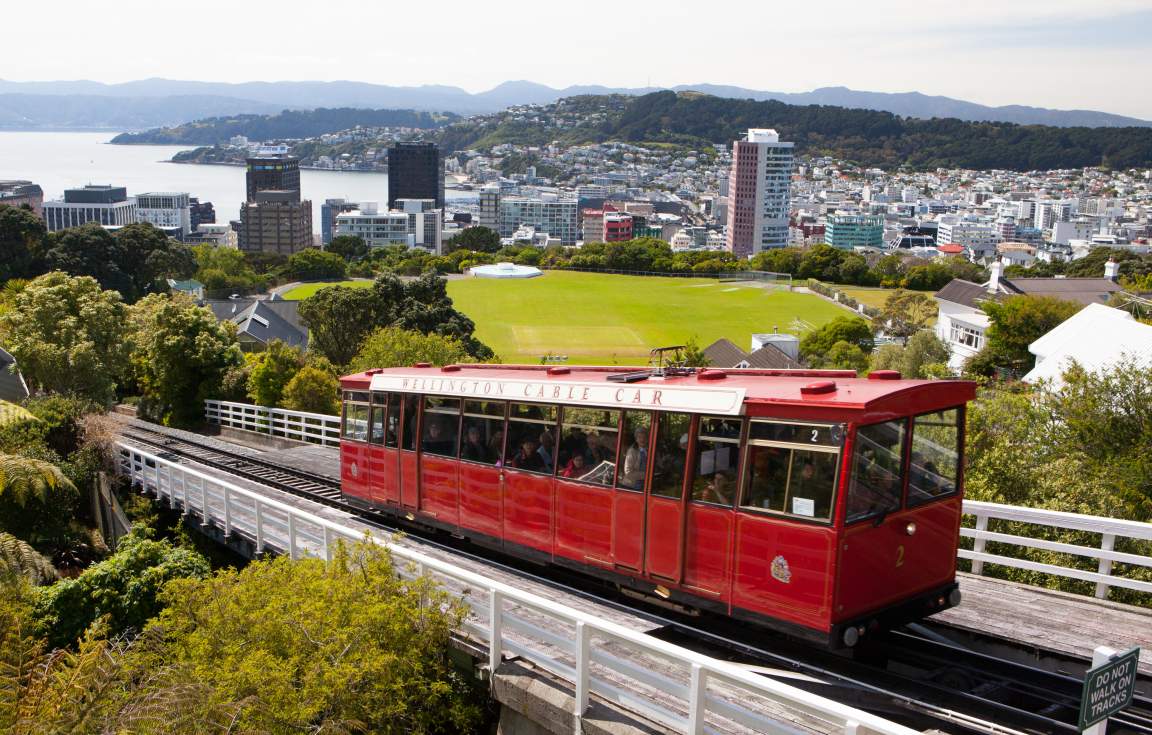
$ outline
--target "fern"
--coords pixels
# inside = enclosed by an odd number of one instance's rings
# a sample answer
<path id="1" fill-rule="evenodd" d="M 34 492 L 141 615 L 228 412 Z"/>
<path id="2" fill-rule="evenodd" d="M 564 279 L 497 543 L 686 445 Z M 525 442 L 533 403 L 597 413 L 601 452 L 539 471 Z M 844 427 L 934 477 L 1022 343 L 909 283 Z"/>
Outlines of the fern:
<path id="1" fill-rule="evenodd" d="M 0 580 L 11 577 L 25 577 L 32 585 L 43 585 L 58 580 L 58 573 L 48 559 L 37 552 L 28 544 L 8 533 L 0 532 Z"/>
<path id="2" fill-rule="evenodd" d="M 17 455 L 0 453 L 0 504 L 13 504 L 24 507 L 31 498 L 47 503 L 55 492 L 63 490 L 73 493 L 77 491 L 70 480 L 54 465 L 45 461 Z"/>

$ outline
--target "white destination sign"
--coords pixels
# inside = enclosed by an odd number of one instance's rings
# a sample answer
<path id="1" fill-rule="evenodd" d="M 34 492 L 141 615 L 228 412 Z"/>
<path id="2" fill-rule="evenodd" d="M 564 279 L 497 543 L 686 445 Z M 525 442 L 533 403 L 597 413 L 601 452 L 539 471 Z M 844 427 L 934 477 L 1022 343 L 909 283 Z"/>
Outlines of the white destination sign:
<path id="1" fill-rule="evenodd" d="M 370 390 L 380 392 L 402 392 L 457 396 L 473 398 L 599 406 L 617 408 L 641 408 L 653 410 L 678 411 L 731 415 L 740 415 L 745 392 L 743 388 L 709 388 L 681 386 L 574 382 L 554 380 L 521 380 L 463 376 L 411 376 L 391 374 L 377 374 L 371 378 Z"/>

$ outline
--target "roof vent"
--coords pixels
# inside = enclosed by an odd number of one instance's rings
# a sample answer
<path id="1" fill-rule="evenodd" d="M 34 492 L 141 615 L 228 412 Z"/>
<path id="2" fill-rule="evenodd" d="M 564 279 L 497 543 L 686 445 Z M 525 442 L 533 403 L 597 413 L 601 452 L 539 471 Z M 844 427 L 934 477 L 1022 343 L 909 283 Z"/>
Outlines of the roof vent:
<path id="1" fill-rule="evenodd" d="M 375 375 L 379 374 L 383 372 L 383 368 L 373 368 L 366 371 L 365 372 L 366 375 Z"/>
<path id="2" fill-rule="evenodd" d="M 441 372 L 453 372 L 460 371 L 461 367 L 458 365 L 448 365 L 441 367 Z"/>
<path id="3" fill-rule="evenodd" d="M 552 366 L 547 369 L 547 375 L 567 375 L 571 373 L 570 368 L 565 366 Z"/>
<path id="4" fill-rule="evenodd" d="M 800 389 L 802 395 L 820 395 L 835 392 L 837 388 L 835 381 L 816 381 L 803 385 Z"/>
<path id="5" fill-rule="evenodd" d="M 900 372 L 895 370 L 874 370 L 868 374 L 867 378 L 870 380 L 900 380 L 902 376 Z"/>
<path id="6" fill-rule="evenodd" d="M 425 362 L 418 362 L 413 365 L 414 368 L 428 368 L 432 367 L 431 363 Z"/>
<path id="7" fill-rule="evenodd" d="M 705 381 L 712 380 L 719 380 L 727 377 L 727 372 L 723 370 L 713 369 L 707 369 L 700 371 L 697 375 L 697 379 Z"/>

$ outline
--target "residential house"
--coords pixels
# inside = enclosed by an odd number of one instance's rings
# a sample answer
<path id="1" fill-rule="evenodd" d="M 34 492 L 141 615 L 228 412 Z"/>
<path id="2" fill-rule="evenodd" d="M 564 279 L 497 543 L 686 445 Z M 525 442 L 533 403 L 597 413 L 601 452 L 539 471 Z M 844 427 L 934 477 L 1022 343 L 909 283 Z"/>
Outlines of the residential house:
<path id="1" fill-rule="evenodd" d="M 1035 383 L 1045 379 L 1057 387 L 1062 383 L 1062 373 L 1074 362 L 1093 372 L 1106 370 L 1127 358 L 1152 369 L 1152 326 L 1138 322 L 1129 312 L 1094 303 L 1089 305 L 1029 345 L 1029 351 L 1036 356 L 1036 366 L 1023 377 L 1024 382 Z"/>
<path id="2" fill-rule="evenodd" d="M 787 369 L 803 368 L 802 365 L 773 344 L 767 344 L 749 353 L 742 350 L 729 340 L 721 338 L 704 349 L 703 352 L 711 367 L 724 368 Z"/>
<path id="3" fill-rule="evenodd" d="M 273 339 L 278 339 L 292 346 L 304 348 L 307 344 L 309 334 L 299 318 L 299 302 L 282 300 L 256 300 L 237 299 L 233 300 L 210 301 L 206 303 L 220 321 L 228 320 L 237 325 L 237 336 L 242 349 L 246 351 L 262 351 Z"/>

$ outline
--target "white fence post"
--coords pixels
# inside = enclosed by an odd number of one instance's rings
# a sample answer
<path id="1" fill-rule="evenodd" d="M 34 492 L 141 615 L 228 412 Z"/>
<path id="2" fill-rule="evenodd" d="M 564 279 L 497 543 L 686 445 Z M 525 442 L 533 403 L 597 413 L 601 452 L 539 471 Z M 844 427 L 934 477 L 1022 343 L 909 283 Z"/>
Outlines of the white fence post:
<path id="1" fill-rule="evenodd" d="M 700 664 L 694 663 L 691 666 L 691 673 L 688 691 L 688 719 L 687 734 L 692 735 L 700 735 L 704 730 L 706 704 L 705 700 L 707 683 L 706 674 Z"/>
<path id="2" fill-rule="evenodd" d="M 489 628 L 489 662 L 490 676 L 494 677 L 502 659 L 502 631 L 503 597 L 500 591 L 494 589 L 490 591 Z"/>
<path id="3" fill-rule="evenodd" d="M 591 632 L 586 623 L 578 620 L 575 631 L 575 670 L 576 674 L 575 691 L 575 704 L 576 732 L 580 733 L 582 729 L 580 721 L 589 707 L 589 692 Z"/>
<path id="4" fill-rule="evenodd" d="M 1113 551 L 1115 543 L 1115 535 L 1106 533 L 1102 535 L 1101 544 L 1101 550 L 1106 551 Z M 1100 558 L 1098 565 L 1098 573 L 1104 575 L 1111 575 L 1112 567 L 1112 559 Z M 1100 599 L 1106 599 L 1111 586 L 1103 582 L 1096 583 L 1095 596 Z"/>
<path id="5" fill-rule="evenodd" d="M 987 530 L 988 522 L 988 516 L 983 514 L 976 514 L 976 531 L 983 532 Z M 985 549 L 985 540 L 982 536 L 978 536 L 974 541 L 973 551 L 978 554 L 984 553 Z M 982 575 L 983 561 L 978 559 L 972 560 L 971 572 L 976 575 Z"/>

